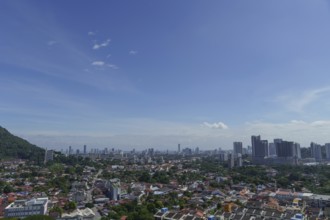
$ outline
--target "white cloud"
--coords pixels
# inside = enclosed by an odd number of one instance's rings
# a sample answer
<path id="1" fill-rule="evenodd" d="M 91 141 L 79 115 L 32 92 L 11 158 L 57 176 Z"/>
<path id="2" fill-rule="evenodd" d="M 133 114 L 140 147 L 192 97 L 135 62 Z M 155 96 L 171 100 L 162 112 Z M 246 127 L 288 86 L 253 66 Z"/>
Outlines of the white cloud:
<path id="1" fill-rule="evenodd" d="M 96 42 L 93 46 L 94 51 L 95 50 L 99 49 L 103 47 L 107 47 L 109 44 L 111 40 L 109 39 L 108 39 L 102 43 L 98 44 Z"/>
<path id="2" fill-rule="evenodd" d="M 295 124 L 306 124 L 306 122 L 301 120 L 291 120 L 290 123 Z"/>
<path id="3" fill-rule="evenodd" d="M 51 45 L 57 44 L 57 41 L 51 40 L 52 41 L 48 41 L 47 44 L 49 46 L 53 46 Z"/>
<path id="4" fill-rule="evenodd" d="M 315 121 L 311 123 L 311 126 L 316 127 L 329 127 L 330 129 L 330 121 L 322 120 L 318 120 L 320 121 Z"/>
<path id="5" fill-rule="evenodd" d="M 139 51 L 132 50 L 128 52 L 130 53 L 128 54 L 132 55 L 136 55 L 138 52 Z"/>
<path id="6" fill-rule="evenodd" d="M 330 87 L 325 87 L 323 88 L 316 89 L 312 90 L 309 90 L 304 92 L 300 95 L 294 94 L 285 95 L 278 97 L 278 101 L 282 102 L 289 111 L 296 112 L 300 113 L 304 111 L 305 108 L 311 104 L 316 101 L 325 93 L 330 91 Z"/>
<path id="7" fill-rule="evenodd" d="M 91 31 L 89 31 L 88 34 L 89 36 L 93 36 L 97 34 L 96 33 Z"/>
<path id="8" fill-rule="evenodd" d="M 91 65 L 101 67 L 105 66 L 113 69 L 119 69 L 119 67 L 114 64 L 107 64 L 106 62 L 102 61 L 95 61 L 91 63 Z"/>
<path id="9" fill-rule="evenodd" d="M 113 69 L 119 69 L 116 65 L 112 64 L 107 64 L 107 66 Z"/>
<path id="10" fill-rule="evenodd" d="M 202 125 L 209 128 L 216 129 L 228 129 L 228 126 L 222 122 L 214 123 L 212 123 L 204 122 Z"/>
<path id="11" fill-rule="evenodd" d="M 101 61 L 96 61 L 92 62 L 92 65 L 95 66 L 104 66 L 105 64 L 105 62 Z"/>

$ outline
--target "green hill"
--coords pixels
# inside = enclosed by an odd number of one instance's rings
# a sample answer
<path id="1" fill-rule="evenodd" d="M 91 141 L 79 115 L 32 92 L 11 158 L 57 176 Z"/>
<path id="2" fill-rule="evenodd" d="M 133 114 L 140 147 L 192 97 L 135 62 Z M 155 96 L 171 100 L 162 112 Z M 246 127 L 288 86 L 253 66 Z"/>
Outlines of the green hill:
<path id="1" fill-rule="evenodd" d="M 0 158 L 3 159 L 27 159 L 39 164 L 43 162 L 45 150 L 35 145 L 31 144 L 27 141 L 21 138 L 11 134 L 9 131 L 4 128 L 0 126 Z"/>

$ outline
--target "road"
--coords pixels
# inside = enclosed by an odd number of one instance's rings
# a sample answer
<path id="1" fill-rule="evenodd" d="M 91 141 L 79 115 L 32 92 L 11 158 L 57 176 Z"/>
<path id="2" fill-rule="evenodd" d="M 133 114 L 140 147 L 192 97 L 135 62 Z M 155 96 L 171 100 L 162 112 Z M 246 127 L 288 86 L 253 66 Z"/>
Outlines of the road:
<path id="1" fill-rule="evenodd" d="M 92 194 L 94 187 L 95 182 L 99 175 L 101 175 L 103 171 L 104 170 L 100 169 L 97 174 L 93 177 L 92 184 L 91 188 L 86 192 L 87 196 L 86 194 L 86 202 L 89 203 L 93 203 L 93 199 Z M 94 220 L 98 220 L 101 219 L 101 216 L 98 211 L 96 207 L 92 208 L 92 209 L 95 214 Z"/>

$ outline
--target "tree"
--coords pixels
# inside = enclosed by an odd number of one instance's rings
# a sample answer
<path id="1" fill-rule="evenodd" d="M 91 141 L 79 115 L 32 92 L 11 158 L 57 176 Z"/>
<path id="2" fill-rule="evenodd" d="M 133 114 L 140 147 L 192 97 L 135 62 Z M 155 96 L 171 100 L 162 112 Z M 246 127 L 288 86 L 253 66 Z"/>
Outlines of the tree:
<path id="1" fill-rule="evenodd" d="M 49 216 L 43 215 L 33 215 L 31 216 L 25 217 L 24 220 L 53 220 L 55 219 Z"/>
<path id="2" fill-rule="evenodd" d="M 152 203 L 148 203 L 147 206 L 148 211 L 151 213 L 155 213 L 157 209 L 156 208 L 154 204 Z"/>
<path id="3" fill-rule="evenodd" d="M 54 163 L 56 164 L 52 164 L 49 168 L 49 170 L 53 173 L 57 174 L 57 175 L 62 173 L 64 171 L 64 167 L 63 165 L 59 163 Z"/>
<path id="4" fill-rule="evenodd" d="M 57 206 L 56 206 L 49 210 L 49 213 L 58 213 L 59 216 L 61 216 L 63 212 L 63 209 L 61 207 Z"/>
<path id="5" fill-rule="evenodd" d="M 164 206 L 162 201 L 158 200 L 155 202 L 155 207 L 158 208 L 163 208 Z"/>
<path id="6" fill-rule="evenodd" d="M 94 206 L 94 204 L 92 203 L 86 203 L 85 206 L 87 208 L 93 208 Z"/>
<path id="7" fill-rule="evenodd" d="M 291 181 L 299 181 L 301 177 L 300 173 L 298 173 L 294 172 L 296 173 L 291 173 L 288 178 L 290 182 Z"/>
<path id="8" fill-rule="evenodd" d="M 76 203 L 72 201 L 67 202 L 64 206 L 64 209 L 68 211 L 72 211 L 76 209 L 77 207 Z"/>
<path id="9" fill-rule="evenodd" d="M 139 176 L 139 181 L 142 182 L 151 182 L 151 174 L 150 176 L 149 172 L 145 171 L 145 173 L 144 171 L 140 177 Z"/>
<path id="10" fill-rule="evenodd" d="M 14 191 L 13 187 L 9 185 L 6 185 L 3 189 L 3 193 L 7 193 L 6 194 L 10 193 Z"/>

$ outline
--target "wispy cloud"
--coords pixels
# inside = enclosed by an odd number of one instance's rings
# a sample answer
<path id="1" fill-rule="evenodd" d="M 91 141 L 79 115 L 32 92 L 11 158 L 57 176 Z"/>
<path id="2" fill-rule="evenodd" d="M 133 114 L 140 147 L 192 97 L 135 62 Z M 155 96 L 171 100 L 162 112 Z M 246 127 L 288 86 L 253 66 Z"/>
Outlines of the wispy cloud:
<path id="1" fill-rule="evenodd" d="M 89 36 L 93 36 L 97 34 L 96 33 L 92 31 L 89 31 L 88 34 Z"/>
<path id="2" fill-rule="evenodd" d="M 103 47 L 107 47 L 109 44 L 111 40 L 109 39 L 107 39 L 107 40 L 99 44 L 95 43 L 93 46 L 94 51 L 95 50 L 99 49 Z"/>
<path id="3" fill-rule="evenodd" d="M 93 61 L 91 65 L 96 66 L 104 66 L 105 64 L 105 62 L 101 61 L 94 61 L 94 63 Z"/>
<path id="4" fill-rule="evenodd" d="M 93 66 L 102 67 L 108 67 L 114 69 L 119 69 L 119 68 L 118 66 L 114 64 L 110 64 L 103 61 L 94 61 L 90 64 Z"/>
<path id="5" fill-rule="evenodd" d="M 276 99 L 281 102 L 282 102 L 289 111 L 296 112 L 300 113 L 304 111 L 305 108 L 311 104 L 316 101 L 325 93 L 330 91 L 330 87 L 324 87 L 319 89 L 309 90 L 304 92 L 300 95 L 292 94 L 280 96 Z"/>
<path id="6" fill-rule="evenodd" d="M 119 69 L 118 66 L 117 66 L 113 64 L 107 64 L 107 66 L 113 69 Z"/>
<path id="7" fill-rule="evenodd" d="M 202 124 L 205 128 L 206 127 L 214 129 L 222 129 L 220 130 L 228 129 L 228 126 L 222 122 L 212 123 L 205 122 Z"/>
<path id="8" fill-rule="evenodd" d="M 57 44 L 57 41 L 51 40 L 52 41 L 48 41 L 47 44 L 49 46 L 53 46 L 51 45 Z"/>
<path id="9" fill-rule="evenodd" d="M 130 53 L 128 54 L 133 55 L 135 55 L 139 52 L 135 50 L 132 50 L 128 52 Z"/>

